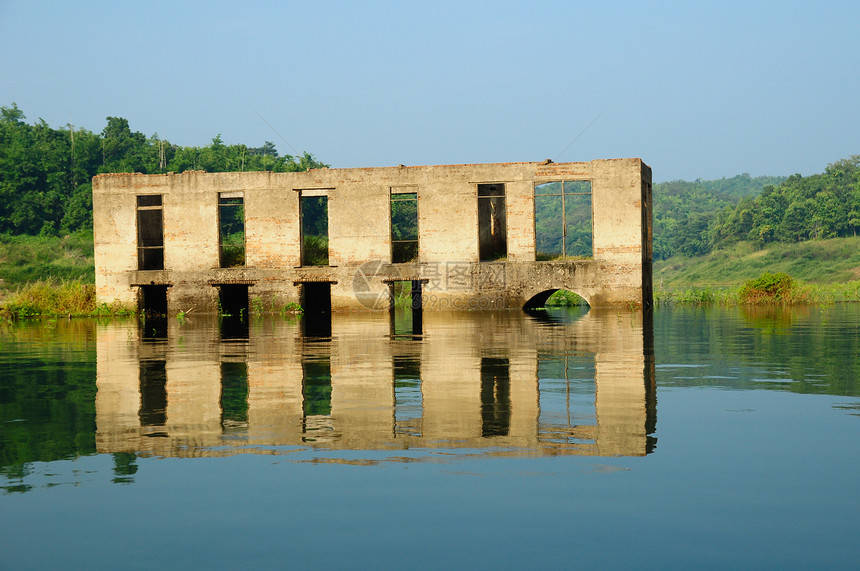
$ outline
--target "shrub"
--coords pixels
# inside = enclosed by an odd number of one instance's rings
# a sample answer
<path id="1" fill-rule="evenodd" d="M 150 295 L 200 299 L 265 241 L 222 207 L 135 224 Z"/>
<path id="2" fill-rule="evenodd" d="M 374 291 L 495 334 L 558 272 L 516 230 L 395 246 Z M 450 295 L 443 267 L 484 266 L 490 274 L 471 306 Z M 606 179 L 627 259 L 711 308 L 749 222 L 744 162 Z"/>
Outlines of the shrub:
<path id="1" fill-rule="evenodd" d="M 559 289 L 548 298 L 545 305 L 549 307 L 565 307 L 586 306 L 589 304 L 582 297 L 575 293 L 568 290 Z"/>
<path id="2" fill-rule="evenodd" d="M 766 272 L 759 277 L 746 281 L 739 292 L 739 301 L 744 304 L 782 304 L 799 303 L 805 301 L 806 295 L 798 283 L 786 273 L 782 272 L 772 273 Z"/>

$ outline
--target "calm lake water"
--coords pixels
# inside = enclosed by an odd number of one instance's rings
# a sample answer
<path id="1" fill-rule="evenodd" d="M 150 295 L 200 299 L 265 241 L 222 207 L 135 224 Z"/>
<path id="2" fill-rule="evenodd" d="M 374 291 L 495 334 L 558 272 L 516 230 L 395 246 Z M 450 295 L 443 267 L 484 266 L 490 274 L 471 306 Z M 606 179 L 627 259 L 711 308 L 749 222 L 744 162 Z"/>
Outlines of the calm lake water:
<path id="1" fill-rule="evenodd" d="M 437 567 L 513 568 L 547 566 L 665 568 L 855 568 L 860 554 L 860 445 L 860 304 L 786 310 L 660 309 L 649 315 L 624 311 L 426 313 L 420 321 L 405 316 L 334 314 L 330 324 L 303 324 L 300 318 L 260 317 L 244 327 L 195 316 L 184 323 L 65 321 L 0 327 L 0 569 L 88 568 Z"/>

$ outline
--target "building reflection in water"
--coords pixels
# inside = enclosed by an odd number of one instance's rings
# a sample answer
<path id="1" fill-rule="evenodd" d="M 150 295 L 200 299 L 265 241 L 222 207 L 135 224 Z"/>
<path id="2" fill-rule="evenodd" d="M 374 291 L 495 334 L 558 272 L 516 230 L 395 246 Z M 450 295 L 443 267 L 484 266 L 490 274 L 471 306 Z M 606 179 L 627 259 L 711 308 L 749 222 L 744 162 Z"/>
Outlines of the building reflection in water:
<path id="1" fill-rule="evenodd" d="M 392 335 L 392 320 L 378 314 L 333 314 L 321 329 L 296 320 L 254 319 L 243 337 L 204 317 L 169 323 L 166 337 L 146 340 L 144 329 L 116 323 L 98 325 L 96 416 L 99 453 L 169 456 L 213 456 L 246 452 L 277 453 L 298 447 L 337 450 L 410 450 L 460 449 L 473 453 L 504 456 L 580 454 L 640 456 L 654 451 L 656 420 L 652 326 L 648 315 L 589 312 L 575 318 L 545 314 L 536 318 L 514 312 L 424 314 L 420 335 Z"/>

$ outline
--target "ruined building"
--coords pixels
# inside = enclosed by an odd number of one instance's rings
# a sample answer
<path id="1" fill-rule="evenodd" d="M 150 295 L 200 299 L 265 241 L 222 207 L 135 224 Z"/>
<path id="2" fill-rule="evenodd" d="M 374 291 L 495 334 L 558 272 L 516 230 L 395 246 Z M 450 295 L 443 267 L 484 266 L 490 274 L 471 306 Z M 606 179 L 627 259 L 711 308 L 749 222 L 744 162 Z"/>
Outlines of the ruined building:
<path id="1" fill-rule="evenodd" d="M 541 305 L 553 291 L 562 288 L 576 292 L 594 306 L 651 304 L 651 169 L 638 158 L 569 163 L 520 163 L 315 170 L 295 173 L 248 172 L 234 173 L 102 174 L 93 179 L 96 285 L 99 302 L 125 302 L 161 313 L 192 310 L 199 313 L 256 308 L 275 311 L 291 304 L 334 310 L 387 309 L 394 296 L 403 296 L 424 310 L 528 307 Z"/>

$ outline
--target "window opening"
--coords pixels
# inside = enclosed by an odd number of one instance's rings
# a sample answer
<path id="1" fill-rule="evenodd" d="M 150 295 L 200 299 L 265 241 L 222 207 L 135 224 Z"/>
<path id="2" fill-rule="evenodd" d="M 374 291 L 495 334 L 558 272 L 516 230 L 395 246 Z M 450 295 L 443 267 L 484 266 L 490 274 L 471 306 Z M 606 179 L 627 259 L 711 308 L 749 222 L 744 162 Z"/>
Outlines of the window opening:
<path id="1" fill-rule="evenodd" d="M 505 190 L 505 184 L 499 183 L 495 184 L 477 184 L 478 201 L 479 253 L 480 261 L 492 261 L 502 259 L 507 256 Z"/>
<path id="2" fill-rule="evenodd" d="M 421 422 L 423 407 L 423 400 L 420 375 L 420 361 L 417 357 L 395 355 L 393 359 L 393 371 L 395 418 L 395 426 L 394 435 L 418 436 L 422 435 Z"/>
<path id="3" fill-rule="evenodd" d="M 535 220 L 536 254 L 537 260 L 550 260 L 570 258 L 585 258 L 593 256 L 592 210 L 592 194 L 591 181 L 579 181 L 552 182 L 535 185 Z"/>
<path id="4" fill-rule="evenodd" d="M 240 267 L 245 265 L 245 223 L 243 197 L 232 193 L 219 193 L 219 240 L 220 268 Z"/>
<path id="5" fill-rule="evenodd" d="M 391 213 L 391 255 L 392 263 L 405 263 L 417 261 L 419 252 L 418 243 L 419 236 L 418 231 L 417 192 L 392 189 L 390 197 Z"/>
<path id="6" fill-rule="evenodd" d="M 328 202 L 328 197 L 317 195 L 301 195 L 300 200 L 300 207 L 302 242 L 302 265 L 311 266 L 325 266 L 329 264 Z"/>
<path id="7" fill-rule="evenodd" d="M 234 431 L 248 427 L 248 412 L 249 408 L 248 397 L 249 393 L 247 363 L 243 362 L 221 362 L 220 366 L 221 380 L 221 387 L 220 402 L 222 431 Z"/>
<path id="8" fill-rule="evenodd" d="M 508 358 L 494 358 L 482 357 L 481 362 L 481 401 L 482 437 L 505 436 L 509 434 L 511 419 L 510 379 Z"/>
<path id="9" fill-rule="evenodd" d="M 137 200 L 137 227 L 138 249 L 138 270 L 164 270 L 163 212 L 162 205 L 162 195 L 138 195 Z"/>

